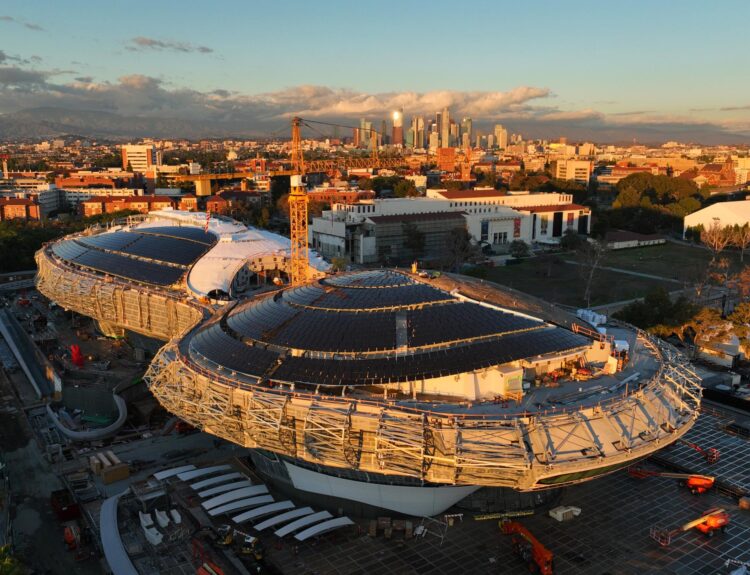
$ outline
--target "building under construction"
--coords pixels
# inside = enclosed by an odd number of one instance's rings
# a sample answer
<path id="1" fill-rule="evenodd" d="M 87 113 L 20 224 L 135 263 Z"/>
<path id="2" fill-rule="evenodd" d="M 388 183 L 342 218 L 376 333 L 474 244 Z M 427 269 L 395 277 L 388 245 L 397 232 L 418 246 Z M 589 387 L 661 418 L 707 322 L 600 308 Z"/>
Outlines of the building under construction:
<path id="1" fill-rule="evenodd" d="M 270 233 L 202 215 L 165 211 L 106 230 L 69 237 L 47 245 L 37 253 L 39 290 L 58 304 L 96 319 L 106 332 L 130 330 L 166 341 L 144 376 L 152 392 L 166 409 L 198 428 L 252 449 L 256 470 L 297 490 L 416 515 L 435 515 L 484 486 L 531 491 L 578 483 L 625 467 L 680 439 L 699 416 L 701 385 L 684 358 L 667 345 L 628 326 L 615 326 L 603 335 L 573 316 L 531 297 L 460 276 L 424 277 L 404 271 L 372 270 L 327 276 L 324 261 L 311 256 L 304 281 L 285 286 L 290 270 L 290 241 Z M 630 350 L 625 356 L 615 339 Z"/>

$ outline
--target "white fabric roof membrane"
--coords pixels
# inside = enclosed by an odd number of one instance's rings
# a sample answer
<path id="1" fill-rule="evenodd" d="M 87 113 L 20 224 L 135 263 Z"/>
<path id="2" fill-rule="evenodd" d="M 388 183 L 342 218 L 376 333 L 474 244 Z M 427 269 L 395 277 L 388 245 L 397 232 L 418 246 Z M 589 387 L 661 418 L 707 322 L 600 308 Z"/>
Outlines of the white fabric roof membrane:
<path id="1" fill-rule="evenodd" d="M 275 531 L 275 535 L 279 537 L 283 537 L 291 533 L 309 525 L 320 522 L 324 520 L 332 518 L 332 515 L 326 511 L 322 511 L 309 515 L 308 515 L 297 520 Z"/>
<path id="2" fill-rule="evenodd" d="M 184 472 L 196 469 L 196 465 L 187 465 L 160 471 L 153 474 L 154 478 L 158 480 L 161 480 L 169 478 Z"/>
<path id="3" fill-rule="evenodd" d="M 234 472 L 222 475 L 217 477 L 213 477 L 190 484 L 190 486 L 192 489 L 197 491 L 209 486 L 222 483 L 226 483 L 230 480 L 238 478 L 243 477 L 243 474 L 239 472 Z"/>
<path id="4" fill-rule="evenodd" d="M 288 500 L 287 501 L 275 502 L 243 513 L 232 518 L 236 523 L 240 523 L 269 515 L 278 511 L 282 511 L 294 508 L 294 503 Z"/>
<path id="5" fill-rule="evenodd" d="M 256 485 L 253 486 L 237 489 L 202 502 L 201 505 L 204 509 L 208 510 L 225 504 L 235 500 L 267 493 L 267 489 L 265 485 Z"/>
<path id="6" fill-rule="evenodd" d="M 212 509 L 208 511 L 209 516 L 214 516 L 238 510 L 274 502 L 272 495 L 263 495 L 261 496 L 237 500 Z"/>
<path id="7" fill-rule="evenodd" d="M 188 288 L 197 296 L 204 296 L 216 289 L 229 293 L 232 280 L 241 267 L 248 261 L 259 257 L 277 255 L 288 258 L 291 250 L 290 239 L 266 230 L 248 227 L 229 218 L 212 216 L 209 221 L 208 231 L 219 237 L 218 242 L 193 265 L 188 277 Z M 139 224 L 133 229 L 153 227 L 183 225 L 204 228 L 206 220 L 206 212 L 190 212 L 168 209 L 151 212 L 148 221 Z M 310 249 L 310 265 L 318 271 L 327 271 L 331 265 Z"/>
<path id="8" fill-rule="evenodd" d="M 231 466 L 227 464 L 222 464 L 224 465 L 219 465 L 205 468 L 201 468 L 193 470 L 180 473 L 178 476 L 179 480 L 188 481 L 206 475 L 214 474 L 220 471 L 231 469 Z"/>
<path id="9" fill-rule="evenodd" d="M 313 526 L 295 535 L 295 539 L 299 541 L 304 541 L 311 537 L 323 534 L 341 527 L 355 524 L 352 520 L 347 517 L 338 517 Z"/>
<path id="10" fill-rule="evenodd" d="M 302 508 L 294 509 L 268 519 L 254 526 L 255 531 L 261 531 L 269 527 L 272 527 L 313 513 L 313 509 L 310 507 L 304 507 Z"/>
<path id="11" fill-rule="evenodd" d="M 204 498 L 208 497 L 229 491 L 231 491 L 245 487 L 249 487 L 253 485 L 250 480 L 245 479 L 243 480 L 227 484 L 216 486 L 203 491 L 198 492 L 199 498 Z"/>

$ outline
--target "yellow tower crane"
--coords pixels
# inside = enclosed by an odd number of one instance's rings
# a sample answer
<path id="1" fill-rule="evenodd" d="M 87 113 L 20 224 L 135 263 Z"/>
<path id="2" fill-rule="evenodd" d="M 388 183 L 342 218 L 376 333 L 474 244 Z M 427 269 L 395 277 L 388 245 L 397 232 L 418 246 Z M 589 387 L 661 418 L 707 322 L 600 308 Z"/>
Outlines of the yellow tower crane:
<path id="1" fill-rule="evenodd" d="M 291 151 L 292 173 L 290 177 L 289 213 L 291 249 L 290 283 L 294 286 L 300 285 L 306 282 L 308 278 L 308 264 L 309 260 L 308 243 L 308 199 L 303 178 L 305 169 L 300 131 L 302 120 L 295 116 L 292 120 L 292 134 Z"/>

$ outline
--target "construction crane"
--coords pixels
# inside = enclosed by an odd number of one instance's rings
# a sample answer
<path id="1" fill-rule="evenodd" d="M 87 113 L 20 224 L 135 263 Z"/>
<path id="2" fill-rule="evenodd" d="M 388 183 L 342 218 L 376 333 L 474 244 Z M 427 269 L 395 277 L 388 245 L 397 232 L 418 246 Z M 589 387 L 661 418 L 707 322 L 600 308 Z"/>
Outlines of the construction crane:
<path id="1" fill-rule="evenodd" d="M 290 283 L 294 286 L 300 285 L 306 282 L 308 278 L 308 264 L 309 260 L 308 239 L 308 198 L 303 180 L 305 169 L 300 130 L 302 119 L 295 116 L 292 120 L 292 132 L 291 151 L 292 173 L 290 177 L 290 183 L 291 191 L 288 197 L 291 247 L 290 274 Z"/>
<path id="2" fill-rule="evenodd" d="M 658 477 L 676 479 L 680 480 L 680 484 L 688 488 L 694 494 L 703 494 L 712 488 L 715 482 L 715 477 L 696 474 L 680 473 L 664 472 L 652 470 L 637 466 L 632 466 L 628 468 L 628 473 L 632 478 L 639 479 L 644 479 L 648 477 Z"/>
<path id="3" fill-rule="evenodd" d="M 662 546 L 666 547 L 670 544 L 673 538 L 694 528 L 698 530 L 708 537 L 712 537 L 718 529 L 723 533 L 730 522 L 730 515 L 724 509 L 718 508 L 711 508 L 699 517 L 673 529 L 667 529 L 659 526 L 655 526 L 650 529 L 650 536 Z"/>
<path id="4" fill-rule="evenodd" d="M 553 554 L 540 542 L 532 535 L 530 531 L 521 524 L 514 521 L 501 521 L 500 526 L 502 533 L 508 535 L 512 535 L 512 541 L 513 551 L 523 559 L 528 564 L 530 572 L 536 571 L 543 575 L 553 575 Z"/>

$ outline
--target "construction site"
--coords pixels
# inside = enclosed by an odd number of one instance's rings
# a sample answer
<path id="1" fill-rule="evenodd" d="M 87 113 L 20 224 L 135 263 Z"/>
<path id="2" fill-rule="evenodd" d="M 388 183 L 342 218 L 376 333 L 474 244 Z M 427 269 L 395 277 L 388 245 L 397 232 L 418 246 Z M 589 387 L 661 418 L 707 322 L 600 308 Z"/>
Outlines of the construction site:
<path id="1" fill-rule="evenodd" d="M 163 573 L 508 573 L 742 573 L 750 563 L 750 483 L 746 469 L 750 420 L 744 411 L 702 401 L 701 375 L 681 352 L 647 332 L 586 310 L 577 315 L 511 289 L 464 276 L 417 269 L 374 269 L 337 273 L 308 247 L 306 172 L 300 146 L 300 118 L 293 119 L 289 239 L 210 214 L 163 210 L 97 227 L 45 245 L 37 254 L 36 289 L 7 289 L 0 321 L 2 337 L 5 467 L 9 520 L 5 536 L 38 572 L 110 572 L 120 575 Z M 58 542 L 44 558 L 30 552 L 39 537 Z"/>

